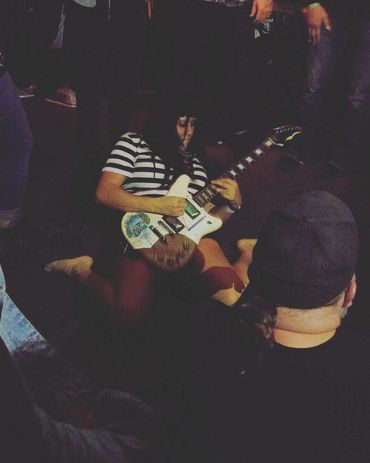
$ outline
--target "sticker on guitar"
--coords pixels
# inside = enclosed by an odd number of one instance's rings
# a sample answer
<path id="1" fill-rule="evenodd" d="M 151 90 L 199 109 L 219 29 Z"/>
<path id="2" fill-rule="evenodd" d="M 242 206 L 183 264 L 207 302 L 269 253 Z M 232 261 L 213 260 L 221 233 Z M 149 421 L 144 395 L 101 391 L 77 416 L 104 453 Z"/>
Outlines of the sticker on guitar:
<path id="1" fill-rule="evenodd" d="M 144 212 L 129 212 L 123 215 L 121 225 L 122 233 L 132 248 L 139 251 L 153 264 L 163 270 L 176 270 L 183 267 L 190 259 L 197 245 L 202 237 L 219 229 L 222 225 L 222 220 L 210 214 L 203 208 L 219 194 L 210 182 L 201 190 L 194 195 L 188 194 L 188 186 L 190 182 L 190 176 L 182 175 L 171 185 L 167 195 L 187 198 L 185 213 L 180 217 L 176 217 Z M 301 132 L 301 128 L 296 126 L 283 126 L 274 129 L 270 135 L 256 148 L 238 161 L 227 171 L 221 177 L 236 179 L 240 175 L 245 173 L 248 167 L 274 146 L 282 146 Z"/>

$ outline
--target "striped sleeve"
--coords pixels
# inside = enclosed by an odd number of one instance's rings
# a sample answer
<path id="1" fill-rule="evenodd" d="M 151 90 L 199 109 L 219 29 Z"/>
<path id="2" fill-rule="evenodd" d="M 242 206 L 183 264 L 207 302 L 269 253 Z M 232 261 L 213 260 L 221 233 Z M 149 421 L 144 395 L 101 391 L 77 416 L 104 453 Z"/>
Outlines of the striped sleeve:
<path id="1" fill-rule="evenodd" d="M 128 133 L 123 134 L 115 145 L 106 162 L 102 170 L 104 172 L 111 172 L 119 174 L 129 178 L 133 175 L 138 148 L 141 138 L 138 134 L 128 132 Z"/>
<path id="2" fill-rule="evenodd" d="M 207 180 L 207 174 L 200 160 L 195 156 L 192 161 L 192 170 L 191 181 L 188 187 L 188 190 L 192 195 L 198 192 L 206 186 Z"/>
<path id="3" fill-rule="evenodd" d="M 204 186 L 207 181 L 208 177 L 205 169 L 203 165 L 199 160 L 198 158 L 194 158 L 193 163 L 193 176 L 195 180 Z"/>

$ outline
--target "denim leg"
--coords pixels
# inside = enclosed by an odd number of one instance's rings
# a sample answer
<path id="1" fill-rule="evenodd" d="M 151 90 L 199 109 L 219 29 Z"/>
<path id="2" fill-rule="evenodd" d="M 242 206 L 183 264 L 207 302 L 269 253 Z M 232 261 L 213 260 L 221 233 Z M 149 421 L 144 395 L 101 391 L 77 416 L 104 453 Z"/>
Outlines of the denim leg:
<path id="1" fill-rule="evenodd" d="M 352 67 L 351 72 L 350 91 L 347 97 L 347 111 L 344 120 L 344 126 L 343 137 L 339 138 L 339 143 L 335 150 L 335 159 L 351 161 L 358 153 L 364 140 L 364 135 L 369 124 L 370 102 L 370 21 L 366 21 L 353 26 L 353 42 L 354 46 Z"/>
<path id="2" fill-rule="evenodd" d="M 342 48 L 346 41 L 348 33 L 343 23 L 333 20 L 332 23 L 332 30 L 328 31 L 323 27 L 321 31 L 321 39 L 318 45 L 309 44 L 309 51 L 305 89 L 301 101 L 300 118 L 304 131 L 302 135 L 302 143 L 304 147 L 309 153 L 312 148 L 312 145 L 320 124 L 323 101 L 329 84 L 334 74 L 334 70 Z"/>
<path id="3" fill-rule="evenodd" d="M 5 463 L 13 463 L 29 461 L 46 462 L 42 437 L 42 429 L 32 400 L 26 386 L 15 365 L 12 358 L 3 341 L 0 336 L 0 364 L 1 370 L 0 393 L 0 447 L 1 461 Z"/>
<path id="4" fill-rule="evenodd" d="M 6 292 L 4 276 L 0 265 L 0 303 L 2 308 L 0 328 L 0 335 L 13 359 L 20 370 L 34 399 L 52 413 L 57 416 L 66 408 L 70 407 L 82 392 L 92 387 L 89 378 L 67 361 L 53 348 L 23 314 L 10 298 Z"/>
<path id="5" fill-rule="evenodd" d="M 4 297 L 6 289 L 4 275 L 0 264 L 0 317 L 1 319 L 1 315 L 3 306 Z"/>
<path id="6" fill-rule="evenodd" d="M 8 72 L 6 72 L 0 79 L 0 228 L 5 228 L 12 225 L 17 222 L 20 212 L 20 208 L 26 185 L 28 169 L 28 162 L 32 146 L 32 136 L 22 104 L 16 92 L 16 88 Z"/>
<path id="7" fill-rule="evenodd" d="M 32 146 L 32 137 L 29 125 L 21 102 L 16 92 L 16 88 L 8 72 L 6 72 L 0 79 L 0 212 L 12 211 L 16 214 L 17 210 L 21 205 L 26 186 L 28 170 L 28 164 Z M 0 220 L 8 221 L 12 219 L 8 214 L 4 219 L 0 214 Z"/>
<path id="8" fill-rule="evenodd" d="M 158 425 L 154 411 L 138 399 L 124 392 L 105 389 L 95 392 L 89 379 L 82 373 L 63 359 L 32 325 L 7 295 L 4 276 L 0 265 L 0 308 L 2 308 L 0 328 L 0 363 L 3 368 L 2 372 L 9 381 L 1 381 L 0 396 L 8 400 L 10 387 L 13 388 L 12 397 L 14 404 L 3 420 L 0 419 L 0 436 L 12 436 L 16 433 L 21 433 L 19 440 L 21 448 L 27 448 L 29 461 L 61 463 L 118 463 L 151 461 L 152 444 Z M 96 411 L 97 423 L 93 429 L 86 429 L 53 419 L 60 407 L 65 407 L 81 394 L 86 394 Z M 58 406 L 47 406 L 48 412 L 52 411 L 52 417 L 35 403 L 40 395 L 49 395 Z M 43 366 L 35 364 L 33 356 L 43 361 Z M 9 386 L 5 394 L 1 394 L 9 382 L 15 385 Z M 0 402 L 0 408 L 3 413 L 6 407 Z M 22 375 L 27 381 L 27 389 L 24 385 Z M 15 365 L 20 369 L 22 376 L 18 374 Z M 13 461 L 26 461 L 22 458 Z"/>

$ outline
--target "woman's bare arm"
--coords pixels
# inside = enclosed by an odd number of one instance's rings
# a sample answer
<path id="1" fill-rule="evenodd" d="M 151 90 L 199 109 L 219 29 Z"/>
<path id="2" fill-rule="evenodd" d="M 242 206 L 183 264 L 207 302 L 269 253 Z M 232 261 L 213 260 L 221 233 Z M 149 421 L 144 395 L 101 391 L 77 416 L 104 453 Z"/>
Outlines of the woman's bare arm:
<path id="1" fill-rule="evenodd" d="M 210 211 L 213 215 L 218 217 L 224 222 L 229 219 L 234 212 L 241 207 L 242 201 L 242 196 L 237 182 L 234 180 L 226 178 L 212 180 L 212 184 L 216 187 L 216 189 L 221 196 L 228 201 L 229 205 L 217 207 L 216 206 L 212 209 Z"/>
<path id="2" fill-rule="evenodd" d="M 148 212 L 176 216 L 181 216 L 184 212 L 186 202 L 184 198 L 169 196 L 165 196 L 157 198 L 145 197 L 135 195 L 124 190 L 122 186 L 128 178 L 118 173 L 110 172 L 103 172 L 99 181 L 96 192 L 96 199 L 97 203 L 124 212 Z"/>

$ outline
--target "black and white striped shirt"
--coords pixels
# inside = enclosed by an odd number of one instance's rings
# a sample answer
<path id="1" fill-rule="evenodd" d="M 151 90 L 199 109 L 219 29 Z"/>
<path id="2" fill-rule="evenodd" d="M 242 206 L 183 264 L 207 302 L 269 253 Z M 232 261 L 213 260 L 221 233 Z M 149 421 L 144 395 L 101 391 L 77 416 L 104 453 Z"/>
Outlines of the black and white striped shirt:
<path id="1" fill-rule="evenodd" d="M 172 167 L 168 182 L 166 182 L 166 166 L 158 154 L 153 155 L 149 146 L 143 138 L 137 133 L 128 132 L 122 135 L 114 147 L 102 171 L 117 173 L 127 178 L 122 186 L 127 192 L 141 196 L 164 196 L 168 191 L 168 189 L 173 180 L 173 172 Z M 188 190 L 191 194 L 195 194 L 205 186 L 207 179 L 207 174 L 201 162 L 197 157 L 192 157 L 192 168 L 191 181 L 189 185 Z"/>

